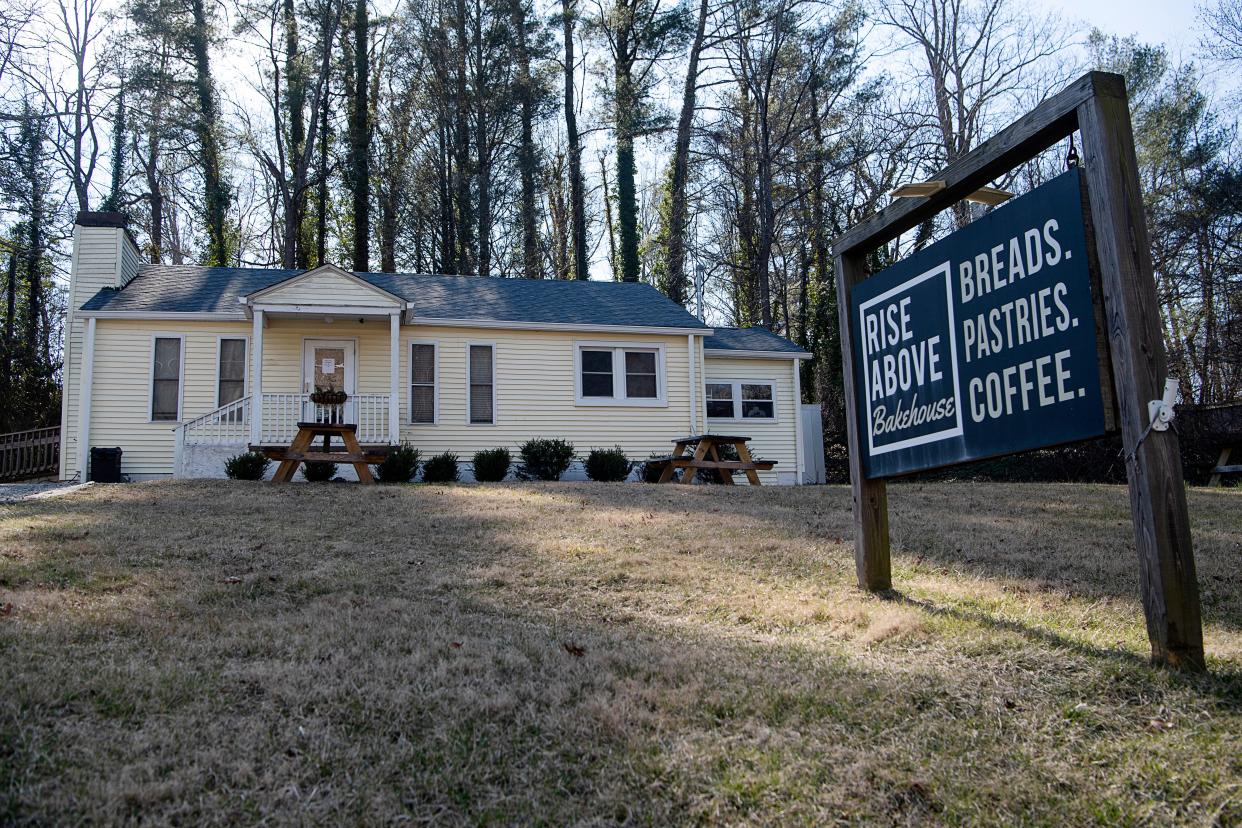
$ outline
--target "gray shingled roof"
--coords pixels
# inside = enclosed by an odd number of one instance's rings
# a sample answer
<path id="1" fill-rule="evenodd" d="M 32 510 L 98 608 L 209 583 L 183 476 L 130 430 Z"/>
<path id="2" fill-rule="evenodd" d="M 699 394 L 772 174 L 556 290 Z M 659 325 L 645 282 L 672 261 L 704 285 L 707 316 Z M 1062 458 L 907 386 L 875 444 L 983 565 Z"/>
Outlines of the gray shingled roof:
<path id="1" fill-rule="evenodd" d="M 413 304 L 411 310 L 415 317 L 464 320 L 567 324 L 663 327 L 703 329 L 707 326 L 649 285 L 613 282 L 509 279 L 410 274 L 356 273 L 358 277 Z M 83 305 L 81 309 L 157 313 L 224 313 L 244 317 L 238 298 L 298 275 L 301 270 L 158 265 L 143 265 L 137 277 L 120 290 L 104 289 Z"/>
<path id="2" fill-rule="evenodd" d="M 806 352 L 793 342 L 762 327 L 756 326 L 748 328 L 714 328 L 714 335 L 705 340 L 705 348 L 714 350 L 731 351 L 770 351 L 793 354 L 801 354 Z"/>

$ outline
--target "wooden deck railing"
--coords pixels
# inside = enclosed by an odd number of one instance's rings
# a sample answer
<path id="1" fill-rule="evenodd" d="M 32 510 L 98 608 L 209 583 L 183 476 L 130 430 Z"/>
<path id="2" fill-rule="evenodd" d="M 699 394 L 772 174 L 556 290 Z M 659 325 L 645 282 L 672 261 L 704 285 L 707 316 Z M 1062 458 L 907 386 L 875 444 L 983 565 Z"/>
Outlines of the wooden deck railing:
<path id="1" fill-rule="evenodd" d="M 0 434 L 0 480 L 14 480 L 50 474 L 59 471 L 60 426 L 51 427 L 4 434 Z"/>

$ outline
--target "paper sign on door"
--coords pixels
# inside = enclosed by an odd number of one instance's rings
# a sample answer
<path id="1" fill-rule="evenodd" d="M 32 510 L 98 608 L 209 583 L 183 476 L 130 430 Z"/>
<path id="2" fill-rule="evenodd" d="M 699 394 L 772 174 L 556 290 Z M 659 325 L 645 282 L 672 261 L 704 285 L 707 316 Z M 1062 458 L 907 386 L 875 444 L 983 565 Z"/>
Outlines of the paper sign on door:
<path id="1" fill-rule="evenodd" d="M 336 362 L 334 358 L 323 358 L 321 362 L 321 373 L 325 375 L 330 375 L 335 373 L 336 367 Z"/>

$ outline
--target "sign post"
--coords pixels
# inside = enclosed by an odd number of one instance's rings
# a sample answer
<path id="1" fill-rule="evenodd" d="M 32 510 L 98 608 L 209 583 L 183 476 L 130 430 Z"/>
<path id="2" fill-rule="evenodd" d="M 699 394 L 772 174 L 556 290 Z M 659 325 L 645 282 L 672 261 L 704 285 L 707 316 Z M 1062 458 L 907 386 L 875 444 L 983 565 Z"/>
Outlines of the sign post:
<path id="1" fill-rule="evenodd" d="M 856 565 L 860 587 L 877 592 L 892 588 L 885 477 L 1096 437 L 1119 421 L 1125 448 L 1143 602 L 1154 662 L 1194 670 L 1204 669 L 1201 620 L 1176 432 L 1152 430 L 1148 402 L 1162 398 L 1167 369 L 1124 82 L 1119 75 L 1091 72 L 937 175 L 947 185 L 927 198 L 901 201 L 849 230 L 834 244 L 854 506 Z M 1080 130 L 1085 163 L 869 279 L 866 255 L 1065 137 Z"/>

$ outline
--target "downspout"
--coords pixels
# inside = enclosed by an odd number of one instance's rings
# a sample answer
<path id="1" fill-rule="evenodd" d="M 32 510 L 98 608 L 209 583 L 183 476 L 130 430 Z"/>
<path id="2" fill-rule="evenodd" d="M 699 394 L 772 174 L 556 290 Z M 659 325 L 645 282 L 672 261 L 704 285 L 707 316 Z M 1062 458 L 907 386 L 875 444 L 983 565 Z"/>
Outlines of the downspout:
<path id="1" fill-rule="evenodd" d="M 803 434 L 800 371 L 800 359 L 791 360 L 793 368 L 794 404 L 795 414 L 795 486 L 804 484 L 803 465 L 803 452 L 802 448 Z"/>
<path id="2" fill-rule="evenodd" d="M 697 388 L 697 373 L 695 339 L 695 334 L 688 334 L 689 386 L 690 435 L 696 435 L 698 431 L 698 425 L 697 403 L 698 399 Z"/>
<path id="3" fill-rule="evenodd" d="M 400 401 L 399 387 L 400 383 L 399 372 L 400 346 L 400 312 L 395 312 L 390 315 L 390 397 L 388 413 L 389 417 L 388 428 L 390 445 L 399 445 L 399 413 Z"/>
<path id="4" fill-rule="evenodd" d="M 87 482 L 90 445 L 90 433 L 93 378 L 93 362 L 97 319 L 93 317 L 88 317 L 85 331 L 79 396 L 78 465 L 78 479 L 80 483 Z"/>
<path id="5" fill-rule="evenodd" d="M 262 408 L 262 387 L 264 311 L 255 307 L 253 311 L 252 354 L 253 363 L 252 370 L 250 441 L 253 446 L 261 444 Z"/>

